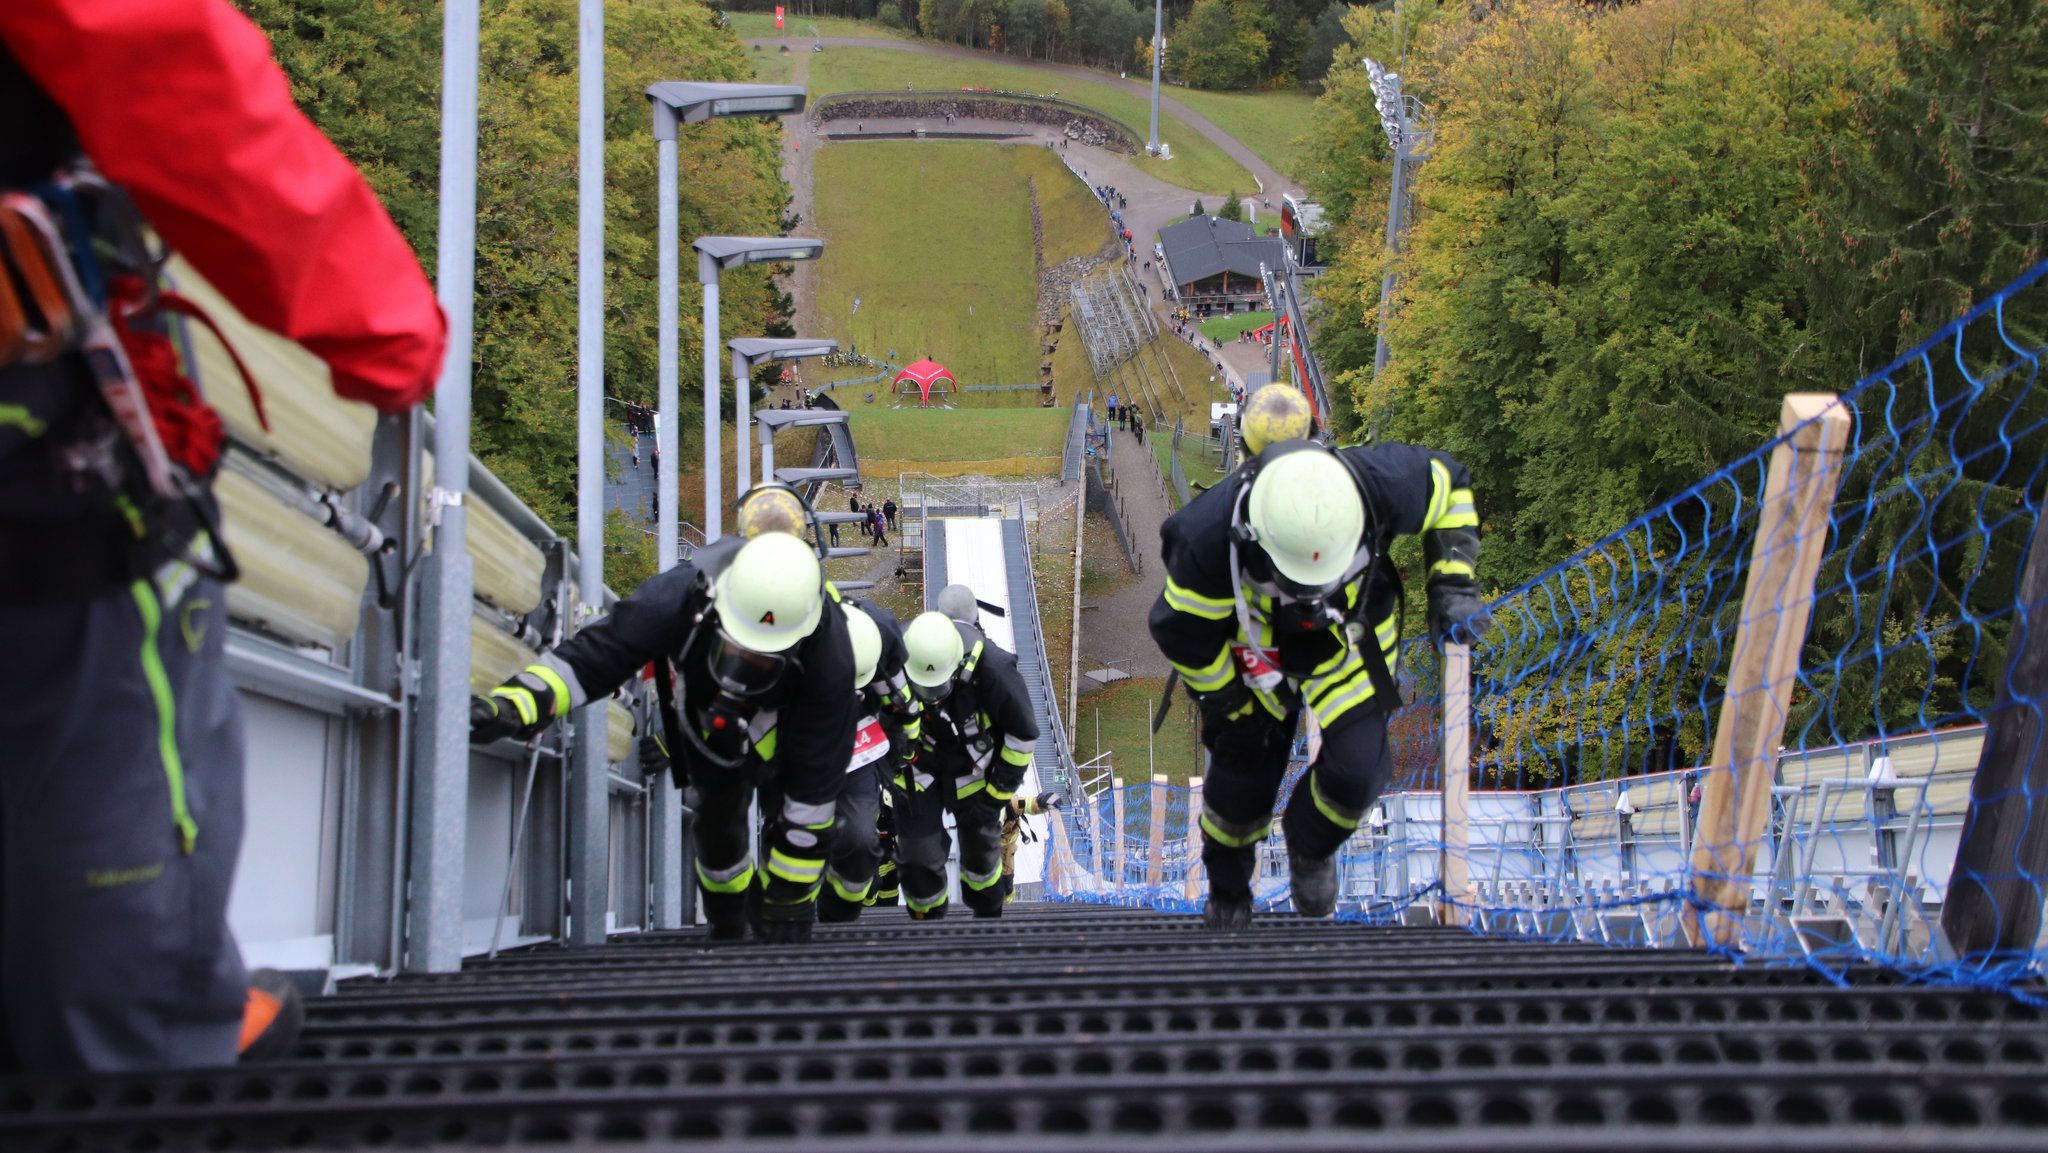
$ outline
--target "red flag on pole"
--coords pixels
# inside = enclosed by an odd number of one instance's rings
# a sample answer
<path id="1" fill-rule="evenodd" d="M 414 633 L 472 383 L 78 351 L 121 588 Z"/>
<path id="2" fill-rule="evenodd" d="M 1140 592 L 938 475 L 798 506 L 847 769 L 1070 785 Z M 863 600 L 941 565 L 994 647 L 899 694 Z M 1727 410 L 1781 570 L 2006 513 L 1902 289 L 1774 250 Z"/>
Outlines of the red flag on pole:
<path id="1" fill-rule="evenodd" d="M 778 30 L 782 29 L 784 25 L 784 7 L 779 5 L 774 8 L 775 20 L 775 25 Z"/>

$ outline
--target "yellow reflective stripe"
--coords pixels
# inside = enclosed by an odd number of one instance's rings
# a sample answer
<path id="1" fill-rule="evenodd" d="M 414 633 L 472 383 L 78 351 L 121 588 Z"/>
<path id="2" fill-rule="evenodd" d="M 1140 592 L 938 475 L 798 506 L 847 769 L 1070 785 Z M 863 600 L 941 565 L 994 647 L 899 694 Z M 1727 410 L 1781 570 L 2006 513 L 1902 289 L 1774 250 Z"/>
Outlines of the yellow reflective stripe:
<path id="1" fill-rule="evenodd" d="M 972 674 L 978 664 L 979 658 L 983 655 L 985 642 L 977 641 L 968 653 L 962 663 L 962 671 L 967 674 Z"/>
<path id="2" fill-rule="evenodd" d="M 1449 493 L 1448 506 L 1444 513 L 1432 527 L 1440 528 L 1477 527 L 1479 522 L 1476 513 L 1476 504 L 1472 490 L 1468 488 L 1457 488 Z"/>
<path id="3" fill-rule="evenodd" d="M 964 787 L 956 786 L 955 795 L 957 799 L 964 799 L 985 788 L 985 781 L 977 779 Z"/>
<path id="4" fill-rule="evenodd" d="M 1006 746 L 1001 751 L 1001 758 L 1007 763 L 1018 766 L 1029 766 L 1032 761 L 1032 753 L 1027 750 L 1017 750 Z"/>
<path id="5" fill-rule="evenodd" d="M 922 734 L 922 721 L 921 716 L 913 716 L 901 725 L 907 739 L 914 741 L 920 739 Z"/>
<path id="6" fill-rule="evenodd" d="M 154 586 L 147 581 L 137 580 L 130 587 L 142 620 L 144 635 L 140 655 L 144 675 L 156 713 L 158 751 L 166 778 L 174 823 L 179 832 L 182 852 L 192 854 L 196 844 L 197 826 L 188 809 L 181 754 L 176 743 L 176 700 L 158 646 L 158 633 L 162 623 L 162 611 Z"/>
<path id="7" fill-rule="evenodd" d="M 713 873 L 707 872 L 701 861 L 696 864 L 697 875 L 701 887 L 708 892 L 726 894 L 743 892 L 750 886 L 755 872 L 750 862 L 743 862 L 739 871 L 729 878 L 719 880 Z"/>
<path id="8" fill-rule="evenodd" d="M 1199 824 L 1205 835 L 1218 843 L 1227 847 L 1236 848 L 1254 844 L 1266 838 L 1270 832 L 1271 824 L 1270 818 L 1251 832 L 1244 834 L 1233 834 L 1224 830 L 1206 809 L 1201 815 Z"/>
<path id="9" fill-rule="evenodd" d="M 1347 643 L 1333 656 L 1311 672 L 1311 677 L 1342 676 L 1343 672 L 1340 666 L 1361 661 L 1355 649 Z"/>
<path id="10" fill-rule="evenodd" d="M 766 871 L 772 876 L 800 884 L 816 883 L 824 872 L 825 862 L 823 858 L 802 859 L 791 856 L 779 848 L 771 848 Z"/>
<path id="11" fill-rule="evenodd" d="M 986 789 L 990 796 L 1001 801 L 1007 802 L 1015 796 L 1014 790 L 1008 791 L 1004 791 L 993 785 L 985 785 Z"/>
<path id="12" fill-rule="evenodd" d="M 948 894 L 942 889 L 936 896 L 922 901 L 905 891 L 903 895 L 903 899 L 908 908 L 915 912 L 922 913 L 946 904 L 948 900 Z"/>
<path id="13" fill-rule="evenodd" d="M 831 599 L 833 603 L 837 604 L 842 602 L 842 594 L 830 580 L 825 581 L 825 593 Z"/>
<path id="14" fill-rule="evenodd" d="M 567 685 L 555 670 L 543 664 L 533 664 L 526 667 L 525 672 L 534 675 L 548 685 L 554 695 L 554 709 L 550 715 L 559 716 L 567 712 L 570 707 L 571 695 Z"/>
<path id="15" fill-rule="evenodd" d="M 1354 817 L 1345 815 L 1330 801 L 1323 795 L 1316 773 L 1309 773 L 1309 781 L 1311 797 L 1317 809 L 1324 817 L 1340 827 L 1349 830 L 1356 829 L 1363 817 Z"/>
<path id="16" fill-rule="evenodd" d="M 1445 559 L 1436 562 L 1431 566 L 1430 576 L 1445 575 L 1452 576 L 1475 577 L 1476 571 L 1473 565 L 1469 562 L 1457 560 Z"/>
<path id="17" fill-rule="evenodd" d="M 1425 530 L 1436 527 L 1451 505 L 1451 494 L 1452 482 L 1448 468 L 1440 461 L 1433 458 L 1430 462 L 1431 482 L 1431 494 L 1423 526 Z"/>
<path id="18" fill-rule="evenodd" d="M 960 876 L 961 883 L 964 887 L 977 891 L 985 890 L 1001 881 L 1002 873 L 999 867 L 989 873 L 979 877 L 962 869 Z"/>
<path id="19" fill-rule="evenodd" d="M 755 751 L 759 758 L 765 761 L 773 758 L 778 744 L 778 729 L 771 728 L 755 743 Z"/>
<path id="20" fill-rule="evenodd" d="M 1398 615 L 1391 615 L 1375 627 L 1375 634 L 1383 650 L 1392 650 L 1398 642 Z"/>
<path id="21" fill-rule="evenodd" d="M 1168 606 L 1175 610 L 1205 619 L 1218 620 L 1228 619 L 1234 613 L 1235 601 L 1227 597 L 1221 598 L 1205 596 L 1182 586 L 1169 575 L 1163 596 Z"/>
<path id="22" fill-rule="evenodd" d="M 504 699 L 514 707 L 521 717 L 522 726 L 531 726 L 538 721 L 538 706 L 531 692 L 523 687 L 515 686 L 501 686 L 493 690 L 491 695 L 496 698 Z"/>
<path id="23" fill-rule="evenodd" d="M 1214 662 L 1199 669 L 1175 663 L 1174 668 L 1178 670 L 1191 689 L 1197 692 L 1213 691 L 1226 685 L 1235 675 L 1230 656 L 1230 646 L 1225 643 Z"/>
<path id="24" fill-rule="evenodd" d="M 864 882 L 856 889 L 843 882 L 835 872 L 827 872 L 826 878 L 834 892 L 843 900 L 854 903 L 866 902 L 874 886 L 874 882 L 872 878 Z"/>
<path id="25" fill-rule="evenodd" d="M 1374 688 L 1370 677 L 1361 674 L 1346 682 L 1340 690 L 1329 694 L 1321 702 L 1312 704 L 1311 708 L 1319 724 L 1327 728 L 1346 711 L 1363 703 L 1374 695 Z"/>

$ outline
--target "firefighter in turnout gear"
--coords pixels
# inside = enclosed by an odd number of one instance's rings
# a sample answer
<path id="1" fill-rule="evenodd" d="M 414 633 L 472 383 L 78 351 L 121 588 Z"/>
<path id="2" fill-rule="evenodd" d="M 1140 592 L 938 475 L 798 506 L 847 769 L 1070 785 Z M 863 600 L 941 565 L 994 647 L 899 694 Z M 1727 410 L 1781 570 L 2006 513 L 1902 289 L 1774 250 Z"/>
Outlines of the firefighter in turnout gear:
<path id="1" fill-rule="evenodd" d="M 905 629 L 910 687 L 924 702 L 922 753 L 903 778 L 894 783 L 903 899 L 914 918 L 927 919 L 943 916 L 948 898 L 946 864 L 948 847 L 940 807 L 952 809 L 960 837 L 960 875 L 963 899 L 978 918 L 1002 915 L 1001 823 L 1003 810 L 1024 780 L 1039 733 L 1029 699 L 1013 656 L 972 629 L 934 611 L 921 614 Z"/>
<path id="2" fill-rule="evenodd" d="M 1399 443 L 1334 450 L 1302 439 L 1278 442 L 1167 520 L 1161 530 L 1167 581 L 1148 621 L 1152 635 L 1201 708 L 1203 741 L 1210 755 L 1200 824 L 1210 892 L 1204 915 L 1211 928 L 1236 929 L 1249 925 L 1256 845 L 1270 833 L 1276 796 L 1297 731 L 1307 726 L 1311 762 L 1283 817 L 1295 911 L 1308 916 L 1328 916 L 1337 901 L 1334 854 L 1360 823 L 1391 776 L 1386 717 L 1399 703 L 1392 671 L 1398 651 L 1400 584 L 1386 554 L 1396 535 L 1421 533 L 1428 565 L 1429 628 L 1436 639 L 1455 626 L 1476 627 L 1484 611 L 1476 583 L 1478 524 L 1467 470 L 1444 453 Z"/>
<path id="3" fill-rule="evenodd" d="M 681 784 L 696 795 L 697 877 L 714 940 L 743 938 L 750 916 L 760 939 L 772 943 L 802 942 L 810 935 L 854 735 L 854 659 L 845 618 L 814 549 L 789 532 L 767 531 L 751 539 L 728 537 L 697 551 L 690 560 L 652 578 L 615 608 L 472 705 L 472 739 L 528 738 L 568 711 L 611 693 L 651 661 L 667 661 L 675 679 L 680 732 L 666 742 Z M 760 868 L 751 856 L 748 804 L 758 784 L 765 821 Z"/>
<path id="4" fill-rule="evenodd" d="M 0 626 L 10 650 L 0 674 L 0 989 L 0 1075 L 181 1069 L 289 1053 L 301 1011 L 288 978 L 247 970 L 227 913 L 245 828 L 242 701 L 228 668 L 229 584 L 237 577 L 212 488 L 221 468 L 264 471 L 251 457 L 229 460 L 228 421 L 206 401 L 247 390 L 254 423 L 269 431 L 255 376 L 198 369 L 199 333 L 211 330 L 231 359 L 246 354 L 162 270 L 175 252 L 246 319 L 319 357 L 338 396 L 402 414 L 433 390 L 447 330 L 418 262 L 360 174 L 300 112 L 265 35 L 224 0 L 6 0 L 0 3 Z"/>
<path id="5" fill-rule="evenodd" d="M 1003 887 L 1005 903 L 1015 900 L 1015 859 L 1021 842 L 1035 842 L 1040 838 L 1030 827 L 1025 818 L 1046 814 L 1060 806 L 1061 800 L 1057 793 L 1043 792 L 1033 797 L 1013 797 L 1005 808 L 1001 832 Z"/>
<path id="6" fill-rule="evenodd" d="M 879 859 L 874 884 L 864 902 L 865 907 L 892 907 L 898 905 L 900 898 L 900 873 L 896 858 L 896 834 L 894 810 L 891 791 L 884 789 L 876 834 Z"/>
<path id="7" fill-rule="evenodd" d="M 921 736 L 921 706 L 904 676 L 905 649 L 899 624 L 888 608 L 852 599 L 843 604 L 854 657 L 853 691 L 857 699 L 858 720 L 852 756 L 843 777 L 837 804 L 837 837 L 828 858 L 824 888 L 819 899 L 819 920 L 830 923 L 853 921 L 874 896 L 879 868 L 884 862 L 880 833 L 883 775 L 901 775 L 916 759 L 917 742 Z M 895 890 L 892 862 L 887 887 Z"/>

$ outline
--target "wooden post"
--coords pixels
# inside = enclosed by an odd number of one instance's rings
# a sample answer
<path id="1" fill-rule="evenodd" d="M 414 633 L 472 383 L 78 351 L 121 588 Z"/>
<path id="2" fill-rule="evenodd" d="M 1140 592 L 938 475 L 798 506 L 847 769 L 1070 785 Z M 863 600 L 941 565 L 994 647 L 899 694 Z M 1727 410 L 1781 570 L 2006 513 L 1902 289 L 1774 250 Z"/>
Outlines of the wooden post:
<path id="1" fill-rule="evenodd" d="M 1470 649 L 1466 644 L 1447 643 L 1443 655 L 1443 699 L 1441 764 L 1443 833 L 1439 873 L 1442 883 L 1442 896 L 1439 902 L 1439 920 L 1446 925 L 1465 925 L 1473 900 L 1469 872 L 1469 833 L 1468 814 L 1470 759 Z"/>
<path id="2" fill-rule="evenodd" d="M 1114 873 L 1114 888 L 1120 894 L 1126 886 L 1125 794 L 1122 779 L 1113 776 L 1111 780 L 1113 825 L 1110 835 L 1112 839 L 1112 866 Z"/>
<path id="3" fill-rule="evenodd" d="M 1146 877 L 1147 887 L 1157 887 L 1164 883 L 1163 856 L 1165 844 L 1165 822 L 1167 807 L 1168 778 L 1162 774 L 1154 774 L 1151 779 L 1149 828 L 1148 835 L 1149 847 Z"/>
<path id="4" fill-rule="evenodd" d="M 2040 932 L 2044 891 L 2048 882 L 2048 748 L 2048 599 L 2048 516 L 2038 514 L 2019 591 L 2006 668 L 1972 785 L 1970 806 L 1942 912 L 1942 925 L 1958 957 L 2032 953 Z"/>
<path id="5" fill-rule="evenodd" d="M 1200 827 L 1200 816 L 1203 805 L 1203 776 L 1193 776 L 1189 782 L 1190 791 L 1186 835 L 1186 863 L 1183 888 L 1185 900 L 1196 901 L 1201 897 L 1203 881 L 1201 859 L 1202 841 Z"/>
<path id="6" fill-rule="evenodd" d="M 1787 708 L 1811 614 L 1814 581 L 1824 550 L 1851 417 L 1833 394 L 1790 394 L 1781 408 L 1781 433 L 1788 434 L 1771 456 L 1723 706 L 1719 717 L 1691 862 L 1693 895 L 1699 903 L 1683 917 L 1687 934 L 1694 945 L 1736 940 L 1749 913 L 1751 877 L 1757 848 L 1767 822 Z"/>
<path id="7" fill-rule="evenodd" d="M 1094 881 L 1094 887 L 1099 891 L 1103 886 L 1103 860 L 1102 843 L 1104 835 L 1098 795 L 1087 799 L 1088 810 L 1089 850 L 1088 870 Z"/>

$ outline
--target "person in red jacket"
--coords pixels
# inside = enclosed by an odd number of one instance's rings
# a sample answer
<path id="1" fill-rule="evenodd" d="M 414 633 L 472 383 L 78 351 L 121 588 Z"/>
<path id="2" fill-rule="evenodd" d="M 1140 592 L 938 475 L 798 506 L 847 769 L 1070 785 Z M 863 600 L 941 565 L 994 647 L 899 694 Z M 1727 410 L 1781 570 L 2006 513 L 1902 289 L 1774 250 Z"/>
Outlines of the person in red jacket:
<path id="1" fill-rule="evenodd" d="M 396 413 L 430 393 L 445 349 L 446 326 L 415 256 L 352 165 L 298 112 L 264 35 L 223 0 L 7 0 L 0 4 L 0 356 L 0 629 L 11 651 L 0 667 L 0 1019 L 0 1071 L 140 1070 L 218 1064 L 288 1048 L 294 1028 L 289 985 L 246 972 L 225 914 L 242 832 L 242 730 L 223 650 L 227 627 L 221 583 L 233 574 L 210 489 L 225 440 L 218 419 L 181 372 L 165 319 L 181 302 L 156 290 L 153 255 L 175 249 L 254 322 L 296 341 L 327 361 L 336 393 Z"/>

